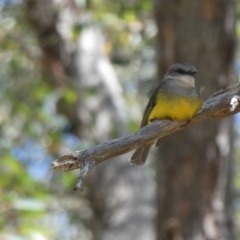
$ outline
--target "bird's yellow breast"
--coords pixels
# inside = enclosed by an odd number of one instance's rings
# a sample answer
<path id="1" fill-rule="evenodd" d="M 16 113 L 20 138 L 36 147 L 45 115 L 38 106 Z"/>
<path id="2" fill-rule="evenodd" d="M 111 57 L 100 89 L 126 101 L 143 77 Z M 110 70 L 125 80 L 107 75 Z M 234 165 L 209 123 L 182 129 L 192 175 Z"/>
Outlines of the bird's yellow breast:
<path id="1" fill-rule="evenodd" d="M 163 96 L 163 94 L 158 94 L 156 99 L 156 103 L 149 115 L 148 120 L 148 124 L 152 121 L 150 120 L 159 119 L 170 119 L 179 121 L 191 119 L 195 113 L 199 110 L 202 104 L 202 98 L 200 97 L 193 98 L 176 96 L 170 97 Z"/>

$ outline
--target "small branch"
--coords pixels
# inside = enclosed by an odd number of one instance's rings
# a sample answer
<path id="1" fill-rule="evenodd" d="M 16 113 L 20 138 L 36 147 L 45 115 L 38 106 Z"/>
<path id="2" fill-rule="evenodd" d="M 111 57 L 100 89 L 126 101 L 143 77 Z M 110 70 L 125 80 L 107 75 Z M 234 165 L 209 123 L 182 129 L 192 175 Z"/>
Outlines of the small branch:
<path id="1" fill-rule="evenodd" d="M 92 158 L 88 158 L 90 159 L 85 159 L 84 164 L 83 163 L 80 171 L 80 175 L 79 175 L 77 183 L 74 189 L 75 191 L 77 190 L 81 191 L 83 190 L 83 186 L 82 188 L 84 182 L 86 178 L 93 166 L 94 166 L 95 162 Z"/>
<path id="2" fill-rule="evenodd" d="M 82 190 L 83 183 L 91 169 L 95 165 L 117 156 L 131 151 L 148 143 L 152 143 L 157 139 L 167 136 L 184 128 L 193 125 L 209 118 L 216 119 L 222 119 L 235 114 L 240 111 L 240 84 L 236 84 L 226 89 L 219 91 L 205 101 L 201 109 L 194 117 L 188 125 L 184 125 L 185 121 L 177 122 L 179 121 L 162 120 L 156 121 L 149 125 L 132 134 L 115 139 L 84 150 L 64 155 L 52 163 L 52 169 L 68 171 L 75 169 L 80 168 L 80 175 L 75 190 Z"/>

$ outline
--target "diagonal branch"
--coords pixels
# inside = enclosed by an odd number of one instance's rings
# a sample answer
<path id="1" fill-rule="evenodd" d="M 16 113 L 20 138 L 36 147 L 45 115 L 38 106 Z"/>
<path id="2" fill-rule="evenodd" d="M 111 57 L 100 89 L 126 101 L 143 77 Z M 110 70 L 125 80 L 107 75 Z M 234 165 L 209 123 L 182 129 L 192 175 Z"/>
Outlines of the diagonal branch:
<path id="1" fill-rule="evenodd" d="M 69 171 L 75 169 L 80 168 L 80 175 L 75 190 L 82 190 L 83 183 L 91 169 L 95 165 L 117 156 L 131 151 L 139 147 L 149 143 L 153 143 L 155 140 L 171 134 L 189 126 L 193 125 L 209 118 L 216 119 L 226 118 L 227 117 L 235 114 L 240 111 L 240 84 L 235 84 L 226 89 L 224 89 L 216 93 L 205 101 L 201 109 L 194 117 L 189 124 L 184 125 L 185 121 L 177 122 L 179 121 L 162 120 L 156 121 L 149 125 L 132 134 L 115 139 L 84 150 L 64 155 L 59 158 L 52 163 L 52 168 L 56 170 L 62 170 Z"/>

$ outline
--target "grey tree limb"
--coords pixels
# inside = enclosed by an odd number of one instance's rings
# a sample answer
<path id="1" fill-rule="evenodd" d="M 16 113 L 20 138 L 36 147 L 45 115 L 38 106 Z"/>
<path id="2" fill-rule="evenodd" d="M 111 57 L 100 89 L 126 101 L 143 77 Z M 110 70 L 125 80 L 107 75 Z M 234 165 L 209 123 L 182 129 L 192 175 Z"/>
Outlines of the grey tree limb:
<path id="1" fill-rule="evenodd" d="M 211 119 L 220 119 L 228 117 L 235 114 L 240 111 L 240 84 L 235 84 L 212 95 L 204 102 L 200 110 L 193 118 L 190 122 L 163 120 L 158 120 L 132 134 L 99 144 L 99 145 L 83 150 L 64 155 L 52 162 L 52 169 L 68 171 L 75 169 L 80 168 L 80 174 L 76 185 L 74 189 L 77 190 L 82 190 L 83 183 L 93 166 L 104 161 L 131 151 L 139 147 L 149 143 L 154 143 L 155 140 L 172 134 L 184 128 L 198 123 L 210 118 Z"/>

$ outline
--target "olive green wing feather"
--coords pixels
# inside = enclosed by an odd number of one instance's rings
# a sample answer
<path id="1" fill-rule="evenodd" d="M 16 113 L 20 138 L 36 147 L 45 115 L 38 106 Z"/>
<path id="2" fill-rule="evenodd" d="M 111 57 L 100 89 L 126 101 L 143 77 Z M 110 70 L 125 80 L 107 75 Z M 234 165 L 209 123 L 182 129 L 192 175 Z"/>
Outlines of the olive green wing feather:
<path id="1" fill-rule="evenodd" d="M 145 164 L 148 155 L 149 149 L 150 151 L 151 144 L 147 144 L 139 148 L 135 151 L 130 159 L 130 163 L 139 166 L 141 166 Z M 149 115 L 156 104 L 156 97 L 160 86 L 156 88 L 151 97 L 146 107 L 144 112 L 143 117 L 140 128 L 141 128 L 147 125 L 148 123 L 148 119 Z"/>

